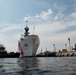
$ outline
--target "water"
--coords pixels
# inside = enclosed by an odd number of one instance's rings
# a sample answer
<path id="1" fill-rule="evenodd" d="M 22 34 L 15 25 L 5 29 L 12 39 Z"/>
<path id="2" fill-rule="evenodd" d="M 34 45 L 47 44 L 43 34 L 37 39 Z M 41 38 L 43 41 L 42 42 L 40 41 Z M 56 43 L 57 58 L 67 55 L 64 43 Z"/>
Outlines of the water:
<path id="1" fill-rule="evenodd" d="M 3 58 L 5 59 L 1 58 L 0 59 L 0 75 L 76 75 L 76 57 L 37 57 L 33 58 Z"/>

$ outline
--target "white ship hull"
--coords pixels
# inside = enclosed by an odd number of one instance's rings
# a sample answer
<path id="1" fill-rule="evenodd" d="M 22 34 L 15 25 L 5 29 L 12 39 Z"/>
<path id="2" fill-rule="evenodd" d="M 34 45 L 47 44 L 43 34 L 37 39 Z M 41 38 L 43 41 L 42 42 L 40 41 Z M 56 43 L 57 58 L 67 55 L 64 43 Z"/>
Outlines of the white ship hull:
<path id="1" fill-rule="evenodd" d="M 23 39 L 18 42 L 18 46 L 20 53 L 21 58 L 23 56 L 35 56 L 40 43 L 39 37 L 36 35 L 29 35 L 23 38 Z"/>

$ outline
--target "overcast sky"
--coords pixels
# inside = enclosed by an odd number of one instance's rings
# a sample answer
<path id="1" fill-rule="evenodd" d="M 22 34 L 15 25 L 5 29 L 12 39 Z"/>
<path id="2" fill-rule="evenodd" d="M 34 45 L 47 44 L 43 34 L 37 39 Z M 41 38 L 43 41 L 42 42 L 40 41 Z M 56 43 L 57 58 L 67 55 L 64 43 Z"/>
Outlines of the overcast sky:
<path id="1" fill-rule="evenodd" d="M 37 34 L 39 36 L 40 40 L 40 45 L 38 51 L 39 53 L 41 50 L 41 46 L 44 52 L 47 46 L 47 50 L 52 51 L 54 50 L 53 45 L 54 43 L 56 46 L 57 51 L 59 49 L 65 48 L 65 45 L 66 43 L 69 48 L 68 41 L 68 36 L 71 40 L 71 44 L 74 48 L 74 44 L 76 43 L 76 0 L 0 0 L 0 42 L 2 45 L 3 43 L 6 48 L 8 52 L 13 51 L 15 52 L 18 51 L 18 40 L 19 40 L 21 36 L 19 35 L 24 34 L 24 29 L 26 25 L 26 20 L 28 20 L 28 27 L 30 28 L 29 32 L 31 33 L 29 34 L 33 34 L 33 28 L 35 25 L 35 34 Z"/>

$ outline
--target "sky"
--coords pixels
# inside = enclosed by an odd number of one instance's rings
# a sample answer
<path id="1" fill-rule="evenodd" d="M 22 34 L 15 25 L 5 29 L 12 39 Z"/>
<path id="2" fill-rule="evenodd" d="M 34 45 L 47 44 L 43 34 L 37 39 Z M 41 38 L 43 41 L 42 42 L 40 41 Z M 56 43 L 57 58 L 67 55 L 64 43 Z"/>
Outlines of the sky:
<path id="1" fill-rule="evenodd" d="M 29 29 L 30 34 L 35 34 L 39 36 L 40 40 L 40 45 L 37 52 L 40 52 L 42 47 L 42 51 L 46 51 L 46 46 L 48 51 L 53 51 L 54 49 L 53 45 L 54 43 L 56 47 L 56 51 L 57 50 L 65 48 L 65 44 L 67 44 L 67 49 L 69 46 L 68 38 L 70 38 L 71 46 L 75 47 L 74 46 L 75 43 L 76 45 L 76 0 L 0 0 L 0 43 L 4 45 L 5 46 L 7 51 L 10 52 L 12 51 L 17 52 L 18 50 L 18 41 L 20 38 L 22 33 L 23 34 L 25 33 L 24 29 L 26 25 L 26 20 L 28 20 L 28 26 L 30 30 Z M 34 25 L 35 27 L 35 32 L 33 29 Z"/>

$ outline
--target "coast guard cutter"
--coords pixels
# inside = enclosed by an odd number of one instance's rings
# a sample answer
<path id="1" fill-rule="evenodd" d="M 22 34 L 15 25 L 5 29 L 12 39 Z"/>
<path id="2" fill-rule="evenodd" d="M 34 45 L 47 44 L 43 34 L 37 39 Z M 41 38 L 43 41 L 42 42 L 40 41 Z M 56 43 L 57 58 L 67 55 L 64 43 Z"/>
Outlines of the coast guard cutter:
<path id="1" fill-rule="evenodd" d="M 27 24 L 26 24 L 24 36 L 23 34 L 23 38 L 22 36 L 18 42 L 18 47 L 20 54 L 21 58 L 22 57 L 35 56 L 40 43 L 40 41 L 38 35 L 33 34 L 31 35 L 30 36 L 28 31 L 29 31 L 28 25 L 27 27 Z"/>

